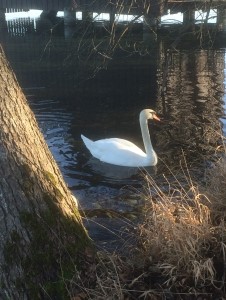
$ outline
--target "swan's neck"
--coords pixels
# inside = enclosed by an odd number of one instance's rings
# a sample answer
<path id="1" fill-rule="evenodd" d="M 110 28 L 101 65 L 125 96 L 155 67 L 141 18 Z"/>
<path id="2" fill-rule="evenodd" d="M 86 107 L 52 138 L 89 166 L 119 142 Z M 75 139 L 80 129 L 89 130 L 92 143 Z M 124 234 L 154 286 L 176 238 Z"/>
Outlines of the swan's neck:
<path id="1" fill-rule="evenodd" d="M 153 154 L 153 147 L 151 142 L 150 135 L 148 127 L 147 119 L 142 116 L 140 116 L 140 124 L 142 136 L 145 149 L 147 156 L 152 156 Z"/>

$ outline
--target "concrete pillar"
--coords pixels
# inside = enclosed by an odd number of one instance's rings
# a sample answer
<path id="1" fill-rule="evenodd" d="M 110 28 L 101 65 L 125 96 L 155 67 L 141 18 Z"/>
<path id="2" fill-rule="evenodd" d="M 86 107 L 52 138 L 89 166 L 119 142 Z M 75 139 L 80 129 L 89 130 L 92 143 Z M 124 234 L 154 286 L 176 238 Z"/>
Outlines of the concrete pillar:
<path id="1" fill-rule="evenodd" d="M 90 12 L 85 10 L 85 11 L 82 12 L 82 20 L 86 22 L 92 22 L 93 20 L 93 16 L 92 12 Z"/>
<path id="2" fill-rule="evenodd" d="M 6 19 L 5 16 L 5 10 L 4 8 L 0 8 L 0 39 L 3 40 L 6 36 L 8 32 Z"/>
<path id="3" fill-rule="evenodd" d="M 156 30 L 158 26 L 158 19 L 153 15 L 149 13 L 150 14 L 144 15 L 143 28 L 143 41 L 147 44 L 149 44 L 155 42 L 157 38 L 157 35 Z"/>
<path id="4" fill-rule="evenodd" d="M 183 25 L 195 25 L 195 9 L 191 8 L 193 9 L 189 9 L 189 7 L 183 14 Z"/>
<path id="5" fill-rule="evenodd" d="M 115 20 L 115 15 L 116 11 L 115 10 L 115 6 L 112 6 L 111 9 L 110 14 L 110 18 L 109 23 L 110 21 L 110 26 L 112 26 L 114 24 Z"/>
<path id="6" fill-rule="evenodd" d="M 65 39 L 71 39 L 73 36 L 75 32 L 76 28 L 76 11 L 69 8 L 65 8 L 64 11 L 64 33 Z"/>
<path id="7" fill-rule="evenodd" d="M 226 9 L 218 9 L 217 12 L 217 27 L 219 31 L 226 32 Z"/>

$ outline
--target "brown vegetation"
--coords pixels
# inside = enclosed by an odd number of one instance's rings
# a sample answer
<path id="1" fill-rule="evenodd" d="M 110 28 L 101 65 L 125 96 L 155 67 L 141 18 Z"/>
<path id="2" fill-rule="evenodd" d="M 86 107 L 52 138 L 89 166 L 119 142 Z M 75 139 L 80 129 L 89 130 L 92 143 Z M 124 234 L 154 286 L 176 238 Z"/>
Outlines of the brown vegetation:
<path id="1" fill-rule="evenodd" d="M 90 289 L 79 284 L 79 293 L 76 299 L 224 299 L 225 291 L 225 276 L 226 229 L 225 225 L 226 201 L 225 181 L 226 175 L 226 160 L 222 157 L 209 172 L 206 179 L 206 186 L 200 186 L 192 181 L 188 171 L 183 171 L 184 178 L 180 177 L 180 181 L 175 177 L 169 181 L 167 177 L 160 187 L 151 176 L 146 176 L 147 187 L 140 196 L 145 198 L 145 213 L 143 223 L 137 227 L 137 245 L 133 245 L 133 249 L 126 249 L 126 257 L 102 252 L 98 254 L 98 262 L 92 272 L 95 283 Z"/>

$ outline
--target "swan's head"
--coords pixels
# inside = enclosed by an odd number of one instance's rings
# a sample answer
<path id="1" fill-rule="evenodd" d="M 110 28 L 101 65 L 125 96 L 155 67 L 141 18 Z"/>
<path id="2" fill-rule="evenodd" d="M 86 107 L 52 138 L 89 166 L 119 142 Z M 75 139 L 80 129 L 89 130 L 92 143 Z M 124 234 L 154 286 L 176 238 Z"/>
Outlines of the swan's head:
<path id="1" fill-rule="evenodd" d="M 141 111 L 140 114 L 140 120 L 144 120 L 153 119 L 160 121 L 159 117 L 157 116 L 155 111 L 151 109 L 145 109 Z"/>

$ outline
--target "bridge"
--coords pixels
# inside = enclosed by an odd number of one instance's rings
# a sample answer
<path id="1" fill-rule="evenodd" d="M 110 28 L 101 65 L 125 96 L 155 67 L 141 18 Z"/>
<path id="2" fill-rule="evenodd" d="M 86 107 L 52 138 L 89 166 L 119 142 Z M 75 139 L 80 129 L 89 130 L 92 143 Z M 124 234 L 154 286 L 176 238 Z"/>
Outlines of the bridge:
<path id="1" fill-rule="evenodd" d="M 101 10 L 101 12 L 110 12 L 112 8 L 116 9 L 117 14 L 119 12 L 123 13 L 129 9 L 131 13 L 136 13 L 142 8 L 150 8 L 150 10 L 160 11 L 163 6 L 166 9 L 170 9 L 175 12 L 183 12 L 189 8 L 194 8 L 197 10 L 202 9 L 207 10 L 211 4 L 211 8 L 222 9 L 226 9 L 226 0 L 214 0 L 210 1 L 202 0 L 153 0 L 146 1 L 139 0 L 110 0 L 112 1 L 104 0 L 0 0 L 0 7 L 9 9 L 11 8 L 21 10 L 37 9 L 44 10 L 48 10 L 52 9 L 57 11 L 61 11 L 68 7 L 73 7 L 77 8 L 81 11 L 89 9 L 98 12 Z"/>
<path id="2" fill-rule="evenodd" d="M 218 27 L 226 31 L 226 0 L 212 0 L 208 1 L 204 0 L 153 0 L 146 1 L 138 0 L 63 0 L 0 0 L 0 8 L 4 9 L 7 11 L 17 11 L 33 9 L 38 9 L 46 11 L 52 10 L 59 11 L 69 11 L 74 10 L 80 11 L 85 14 L 94 12 L 99 13 L 110 13 L 110 21 L 114 21 L 115 14 L 121 14 L 144 15 L 146 19 L 156 19 L 167 13 L 169 8 L 171 13 L 175 13 L 180 12 L 184 13 L 184 22 L 195 22 L 194 15 L 196 10 L 208 11 L 210 9 L 216 9 L 217 13 L 217 17 Z"/>

